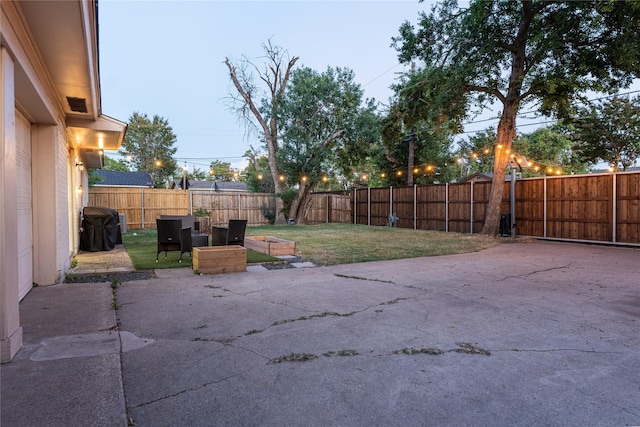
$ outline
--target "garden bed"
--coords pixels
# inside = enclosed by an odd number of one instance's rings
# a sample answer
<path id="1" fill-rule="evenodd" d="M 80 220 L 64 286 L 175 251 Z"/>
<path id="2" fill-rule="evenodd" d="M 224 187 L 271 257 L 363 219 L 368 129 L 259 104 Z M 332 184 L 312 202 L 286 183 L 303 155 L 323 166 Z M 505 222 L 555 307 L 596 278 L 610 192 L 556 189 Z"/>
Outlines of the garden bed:
<path id="1" fill-rule="evenodd" d="M 295 242 L 268 236 L 246 236 L 245 239 L 244 244 L 246 248 L 272 256 L 295 255 Z"/>
<path id="2" fill-rule="evenodd" d="M 247 248 L 235 245 L 228 246 L 217 246 L 193 248 L 193 270 L 205 274 L 216 274 L 236 272 L 246 272 Z"/>

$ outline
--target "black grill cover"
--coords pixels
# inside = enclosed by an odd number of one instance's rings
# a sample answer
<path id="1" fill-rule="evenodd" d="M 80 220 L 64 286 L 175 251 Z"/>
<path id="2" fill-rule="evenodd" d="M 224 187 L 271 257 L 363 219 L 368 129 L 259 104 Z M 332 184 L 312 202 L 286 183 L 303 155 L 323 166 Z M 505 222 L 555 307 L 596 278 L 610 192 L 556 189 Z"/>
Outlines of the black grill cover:
<path id="1" fill-rule="evenodd" d="M 117 211 L 106 207 L 84 207 L 83 212 L 82 229 L 80 241 L 80 249 L 91 252 L 102 251 L 110 251 L 118 244 L 122 243 L 121 231 L 119 225 L 119 216 Z"/>

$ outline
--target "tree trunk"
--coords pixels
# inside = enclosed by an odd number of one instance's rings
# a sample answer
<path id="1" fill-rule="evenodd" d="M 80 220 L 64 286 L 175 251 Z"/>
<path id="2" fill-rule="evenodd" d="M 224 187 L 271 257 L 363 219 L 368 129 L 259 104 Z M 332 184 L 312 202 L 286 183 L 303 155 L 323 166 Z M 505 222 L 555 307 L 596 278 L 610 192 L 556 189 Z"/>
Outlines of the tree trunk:
<path id="1" fill-rule="evenodd" d="M 292 202 L 289 212 L 289 219 L 294 219 L 297 224 L 302 217 L 300 210 L 301 206 L 303 206 L 303 202 L 309 192 L 309 188 L 305 182 L 301 182 L 297 193 Z"/>
<path id="2" fill-rule="evenodd" d="M 505 105 L 503 111 L 497 130 L 497 140 L 495 150 L 495 159 L 492 184 L 482 234 L 491 235 L 496 235 L 499 229 L 502 200 L 505 182 L 506 169 L 511 151 L 512 143 L 516 135 L 516 117 L 518 102 L 513 102 Z"/>

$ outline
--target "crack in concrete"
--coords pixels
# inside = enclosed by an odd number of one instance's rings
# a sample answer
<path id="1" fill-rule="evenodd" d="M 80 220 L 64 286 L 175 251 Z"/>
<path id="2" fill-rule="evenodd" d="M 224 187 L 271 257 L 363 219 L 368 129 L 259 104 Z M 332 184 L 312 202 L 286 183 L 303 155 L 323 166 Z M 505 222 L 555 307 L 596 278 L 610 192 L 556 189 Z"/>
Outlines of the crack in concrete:
<path id="1" fill-rule="evenodd" d="M 498 349 L 493 351 L 500 352 L 524 352 L 541 353 L 564 352 L 576 352 L 585 353 L 602 354 L 606 354 L 625 355 L 628 353 L 622 352 L 600 351 L 594 350 L 574 348 L 565 348 L 543 349 L 520 349 L 515 348 L 511 349 Z"/>
<path id="2" fill-rule="evenodd" d="M 572 267 L 574 263 L 573 262 L 566 265 L 555 267 L 551 267 L 546 269 L 536 270 L 523 274 L 508 276 L 506 276 L 500 279 L 495 280 L 496 282 L 500 282 L 511 279 L 516 278 L 524 278 L 540 273 L 548 272 L 550 271 L 566 269 Z"/>
<path id="3" fill-rule="evenodd" d="M 238 376 L 242 375 L 251 370 L 247 369 L 238 373 L 222 378 L 218 380 L 205 383 L 192 387 L 188 388 L 172 394 L 168 395 L 146 402 L 133 406 L 128 406 L 127 411 L 129 414 L 129 411 L 147 406 L 161 401 L 179 396 L 185 393 L 198 390 L 202 388 L 221 383 L 234 378 Z"/>
<path id="4" fill-rule="evenodd" d="M 364 277 L 334 273 L 334 276 L 342 278 L 352 279 L 359 280 L 369 281 L 386 283 L 393 284 L 395 285 L 396 283 L 392 281 L 379 279 L 373 279 Z"/>

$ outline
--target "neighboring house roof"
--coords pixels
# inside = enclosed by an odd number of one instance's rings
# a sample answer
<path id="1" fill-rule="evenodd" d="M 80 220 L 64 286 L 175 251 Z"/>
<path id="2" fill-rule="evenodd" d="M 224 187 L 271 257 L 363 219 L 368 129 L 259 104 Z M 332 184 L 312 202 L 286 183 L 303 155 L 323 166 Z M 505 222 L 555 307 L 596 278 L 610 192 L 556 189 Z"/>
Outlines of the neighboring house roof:
<path id="1" fill-rule="evenodd" d="M 207 191 L 230 192 L 248 192 L 249 188 L 246 183 L 240 182 L 205 181 L 188 180 L 187 181 L 187 189 L 195 191 Z M 183 179 L 174 179 L 171 189 L 182 189 L 183 185 Z"/>
<path id="2" fill-rule="evenodd" d="M 492 181 L 493 177 L 493 174 L 491 173 L 476 172 L 460 181 L 461 182 L 487 182 Z M 508 172 L 505 176 L 505 182 L 510 182 L 511 180 L 511 176 Z"/>
<path id="3" fill-rule="evenodd" d="M 590 174 L 603 174 L 610 173 L 612 172 L 607 169 L 594 169 L 589 171 Z M 617 172 L 636 172 L 640 171 L 640 167 L 630 167 L 625 171 L 620 170 Z"/>
<path id="4" fill-rule="evenodd" d="M 128 172 L 104 170 L 97 169 L 99 170 L 95 170 L 96 175 L 102 179 L 93 186 L 110 186 L 133 187 L 140 187 L 153 188 L 153 182 L 149 173 L 145 172 Z"/>

